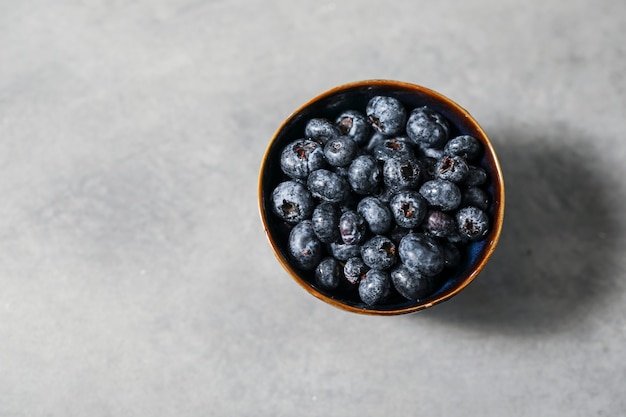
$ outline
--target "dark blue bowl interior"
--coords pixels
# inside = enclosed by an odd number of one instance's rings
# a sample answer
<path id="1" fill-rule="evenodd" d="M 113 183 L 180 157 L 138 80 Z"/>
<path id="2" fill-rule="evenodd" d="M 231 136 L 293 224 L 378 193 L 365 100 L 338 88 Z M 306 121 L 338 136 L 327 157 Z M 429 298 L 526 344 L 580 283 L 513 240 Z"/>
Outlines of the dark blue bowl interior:
<path id="1" fill-rule="evenodd" d="M 274 243 L 277 253 L 305 283 L 327 297 L 358 309 L 375 310 L 398 310 L 410 308 L 420 304 L 427 304 L 458 286 L 476 266 L 490 238 L 467 245 L 462 253 L 462 260 L 456 269 L 448 272 L 440 288 L 429 297 L 418 302 L 405 299 L 397 294 L 385 305 L 370 307 L 361 302 L 356 291 L 330 292 L 316 286 L 313 272 L 300 270 L 292 264 L 287 253 L 287 243 L 290 227 L 273 215 L 271 208 L 271 193 L 278 184 L 287 179 L 280 169 L 279 156 L 285 145 L 304 136 L 305 123 L 311 118 L 322 117 L 334 120 L 342 110 L 355 109 L 364 112 L 366 104 L 373 96 L 384 95 L 396 97 L 406 106 L 407 110 L 426 105 L 445 116 L 450 123 L 451 130 L 450 137 L 461 135 L 471 135 L 480 139 L 484 134 L 457 108 L 451 108 L 448 103 L 428 94 L 402 85 L 385 84 L 380 86 L 374 85 L 358 85 L 335 92 L 313 101 L 290 117 L 279 131 L 268 149 L 263 171 L 261 175 L 261 196 L 262 212 L 270 237 Z M 487 171 L 492 179 L 494 174 L 487 155 L 484 151 L 482 158 L 478 164 Z M 486 188 L 492 202 L 495 201 L 494 184 L 490 181 Z M 493 220 L 495 204 L 491 204 L 489 215 Z"/>

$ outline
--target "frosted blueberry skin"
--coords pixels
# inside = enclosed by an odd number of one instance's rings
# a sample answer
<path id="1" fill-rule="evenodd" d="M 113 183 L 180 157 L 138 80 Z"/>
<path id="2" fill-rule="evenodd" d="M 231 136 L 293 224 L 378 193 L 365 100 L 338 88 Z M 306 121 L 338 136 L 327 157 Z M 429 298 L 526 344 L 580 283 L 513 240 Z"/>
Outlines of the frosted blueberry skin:
<path id="1" fill-rule="evenodd" d="M 343 242 L 347 244 L 361 244 L 365 239 L 368 230 L 366 221 L 357 211 L 350 210 L 343 213 L 340 218 L 338 228 L 340 236 Z"/>
<path id="2" fill-rule="evenodd" d="M 358 145 L 364 145 L 370 136 L 371 132 L 370 126 L 365 115 L 357 110 L 346 110 L 339 115 L 336 119 L 336 124 L 342 134 L 348 136 Z"/>
<path id="3" fill-rule="evenodd" d="M 453 216 L 437 210 L 430 210 L 426 215 L 422 225 L 422 228 L 424 232 L 430 235 L 438 237 L 446 237 L 451 236 L 456 232 L 457 228 L 456 222 Z"/>
<path id="4" fill-rule="evenodd" d="M 418 300 L 423 299 L 431 295 L 434 289 L 433 282 L 431 278 L 423 276 L 421 273 L 411 270 L 404 265 L 400 264 L 393 268 L 390 273 L 391 282 L 399 294 L 409 300 Z"/>
<path id="5" fill-rule="evenodd" d="M 489 195 L 482 189 L 478 187 L 469 187 L 462 191 L 462 196 L 461 207 L 473 206 L 478 208 L 484 211 L 487 211 L 490 205 Z"/>
<path id="6" fill-rule="evenodd" d="M 347 260 L 344 266 L 344 275 L 347 281 L 352 284 L 357 284 L 365 275 L 370 268 L 364 263 L 361 257 L 352 257 Z"/>
<path id="7" fill-rule="evenodd" d="M 378 186 L 381 178 L 381 169 L 378 163 L 374 157 L 369 155 L 362 155 L 355 158 L 353 162 L 350 165 L 348 171 L 348 181 L 353 191 L 358 194 L 365 195 L 372 193 Z"/>
<path id="8" fill-rule="evenodd" d="M 397 250 L 395 244 L 388 238 L 381 235 L 377 235 L 365 242 L 361 248 L 361 257 L 364 263 L 369 267 L 373 269 L 385 270 L 391 267 L 396 261 L 396 254 Z"/>
<path id="9" fill-rule="evenodd" d="M 342 268 L 339 262 L 334 257 L 325 257 L 317 266 L 315 269 L 315 283 L 326 290 L 333 290 L 338 288 L 342 279 Z"/>
<path id="10" fill-rule="evenodd" d="M 340 237 L 338 228 L 340 217 L 340 211 L 338 207 L 331 203 L 327 202 L 322 202 L 314 208 L 311 218 L 313 228 L 316 235 L 321 242 L 326 243 L 337 241 Z"/>
<path id="11" fill-rule="evenodd" d="M 370 306 L 384 303 L 384 302 L 389 296 L 391 292 L 391 281 L 388 272 L 372 269 L 366 273 L 364 278 L 360 281 L 358 290 L 360 298 L 365 304 Z"/>
<path id="12" fill-rule="evenodd" d="M 451 156 L 459 156 L 464 158 L 469 161 L 475 161 L 480 156 L 482 148 L 477 139 L 469 135 L 462 135 L 450 139 L 446 144 L 444 148 L 444 154 Z"/>
<path id="13" fill-rule="evenodd" d="M 461 190 L 453 183 L 446 180 L 435 179 L 435 180 L 428 181 L 420 187 L 419 192 L 426 200 L 431 207 L 445 211 L 450 211 L 456 209 L 461 204 Z"/>
<path id="14" fill-rule="evenodd" d="M 346 136 L 341 136 L 329 140 L 324 147 L 323 153 L 328 163 L 333 166 L 338 167 L 344 167 L 350 165 L 357 153 L 357 145 L 352 139 Z"/>
<path id="15" fill-rule="evenodd" d="M 384 163 L 383 170 L 383 181 L 386 187 L 394 191 L 413 189 L 417 188 L 420 182 L 420 166 L 416 159 L 406 157 L 404 158 L 390 158 Z"/>
<path id="16" fill-rule="evenodd" d="M 389 203 L 389 206 L 393 215 L 395 222 L 400 227 L 409 229 L 418 227 L 422 222 L 427 212 L 428 206 L 426 200 L 416 191 L 404 190 L 393 195 Z"/>
<path id="17" fill-rule="evenodd" d="M 313 172 L 308 176 L 307 185 L 313 197 L 320 198 L 321 200 L 333 203 L 340 203 L 347 200 L 350 195 L 350 187 L 347 181 L 339 175 L 331 171 L 325 169 L 321 169 Z"/>
<path id="18" fill-rule="evenodd" d="M 369 122 L 374 129 L 386 136 L 393 136 L 401 133 L 404 128 L 406 121 L 407 114 L 403 104 L 396 98 L 388 96 L 374 96 L 368 103 L 366 107 L 366 114 Z"/>
<path id="19" fill-rule="evenodd" d="M 469 169 L 467 174 L 463 181 L 463 184 L 469 186 L 477 186 L 485 184 L 487 180 L 487 173 L 483 168 L 471 165 L 469 165 Z"/>
<path id="20" fill-rule="evenodd" d="M 335 124 L 324 118 L 312 118 L 306 124 L 304 132 L 306 138 L 318 142 L 324 146 L 328 140 L 333 139 L 341 135 L 339 128 Z"/>
<path id="21" fill-rule="evenodd" d="M 341 261 L 346 261 L 351 258 L 356 257 L 360 257 L 361 253 L 361 245 L 354 245 L 346 244 L 342 242 L 332 242 L 327 246 L 328 250 L 332 256 Z"/>
<path id="22" fill-rule="evenodd" d="M 442 115 L 426 106 L 422 106 L 414 109 L 410 114 L 406 126 L 406 132 L 408 136 L 414 144 L 423 148 L 439 148 L 443 147 L 448 139 L 450 128 L 448 123 Z"/>
<path id="23" fill-rule="evenodd" d="M 442 251 L 436 240 L 424 234 L 415 233 L 411 233 L 403 237 L 398 248 L 398 253 L 401 260 L 404 265 L 411 270 L 416 271 L 426 276 L 433 276 L 441 272 L 445 265 Z"/>
<path id="24" fill-rule="evenodd" d="M 414 158 L 415 156 L 413 149 L 404 137 L 396 137 L 398 138 L 386 139 L 381 143 L 374 147 L 372 155 L 378 160 L 383 163 L 389 159 L 394 158 Z"/>
<path id="25" fill-rule="evenodd" d="M 290 256 L 294 262 L 300 269 L 307 270 L 313 270 L 319 263 L 322 257 L 323 250 L 321 242 L 314 233 L 312 224 L 310 220 L 304 220 L 293 227 L 289 235 L 288 244 L 288 251 Z"/>
<path id="26" fill-rule="evenodd" d="M 458 231 L 461 236 L 470 240 L 471 241 L 475 241 L 480 240 L 486 236 L 489 231 L 489 220 L 488 216 L 484 211 L 472 206 L 460 208 L 456 214 L 456 219 L 458 227 Z"/>
<path id="27" fill-rule="evenodd" d="M 387 205 L 377 198 L 369 196 L 362 199 L 357 206 L 357 212 L 362 215 L 368 224 L 370 231 L 375 234 L 384 234 L 390 230 L 393 223 L 393 217 L 391 212 Z"/>
<path id="28" fill-rule="evenodd" d="M 311 172 L 325 167 L 326 163 L 323 147 L 317 142 L 305 139 L 298 139 L 284 147 L 281 153 L 280 160 L 281 170 L 288 176 L 295 179 L 306 179 Z"/>
<path id="29" fill-rule="evenodd" d="M 469 169 L 467 162 L 460 156 L 446 156 L 441 157 L 436 163 L 435 168 L 435 176 L 439 179 L 447 180 L 456 183 L 462 182 L 468 173 Z"/>
<path id="30" fill-rule="evenodd" d="M 286 181 L 279 184 L 272 193 L 272 209 L 273 213 L 283 220 L 291 224 L 296 224 L 309 217 L 314 209 L 314 201 L 311 194 L 308 190 L 305 185 L 295 181 Z"/>

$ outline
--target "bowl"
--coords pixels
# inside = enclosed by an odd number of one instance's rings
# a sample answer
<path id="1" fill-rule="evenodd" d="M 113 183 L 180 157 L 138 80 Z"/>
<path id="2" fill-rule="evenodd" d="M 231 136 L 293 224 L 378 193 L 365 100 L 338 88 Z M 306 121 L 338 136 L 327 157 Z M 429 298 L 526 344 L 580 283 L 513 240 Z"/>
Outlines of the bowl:
<path id="1" fill-rule="evenodd" d="M 502 229 L 505 199 L 503 178 L 500 165 L 492 144 L 483 130 L 467 111 L 450 99 L 435 91 L 418 85 L 393 80 L 365 80 L 338 86 L 320 94 L 301 106 L 282 122 L 271 139 L 262 160 L 259 177 L 258 192 L 260 215 L 266 235 L 277 259 L 292 278 L 311 295 L 339 309 L 361 314 L 378 315 L 395 315 L 412 313 L 429 308 L 453 297 L 470 284 L 485 266 L 495 249 Z M 484 239 L 471 243 L 463 248 L 461 262 L 450 272 L 446 274 L 445 282 L 430 296 L 419 300 L 408 300 L 397 294 L 384 304 L 372 306 L 365 305 L 355 293 L 329 291 L 316 285 L 313 271 L 303 271 L 297 267 L 288 254 L 287 243 L 291 227 L 274 215 L 271 208 L 271 195 L 275 187 L 286 178 L 280 168 L 280 155 L 283 148 L 289 143 L 304 136 L 304 127 L 310 118 L 326 118 L 334 121 L 340 112 L 349 109 L 357 109 L 364 112 L 368 101 L 375 96 L 391 96 L 403 103 L 409 112 L 416 107 L 427 106 L 444 116 L 450 124 L 450 138 L 460 135 L 472 135 L 483 145 L 482 159 L 474 163 L 484 169 L 489 177 L 485 190 L 491 203 L 487 213 L 490 219 L 490 230 Z"/>

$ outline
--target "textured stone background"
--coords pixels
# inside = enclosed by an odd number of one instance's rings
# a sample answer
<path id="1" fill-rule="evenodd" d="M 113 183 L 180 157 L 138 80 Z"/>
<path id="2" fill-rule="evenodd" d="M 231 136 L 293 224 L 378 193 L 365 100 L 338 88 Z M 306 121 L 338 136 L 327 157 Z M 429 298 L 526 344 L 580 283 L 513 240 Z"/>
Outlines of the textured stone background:
<path id="1" fill-rule="evenodd" d="M 612 0 L 454 1 L 332 1 L 68 0 L 4 0 L 0 10 L 0 416 L 328 416 L 435 415 L 458 416 L 618 416 L 626 412 L 623 383 L 626 377 L 626 181 L 626 3 Z M 389 318 L 364 317 L 335 309 L 309 296 L 282 270 L 268 246 L 258 217 L 256 186 L 260 160 L 273 131 L 290 112 L 316 94 L 343 82 L 384 77 L 421 84 L 442 92 L 468 109 L 488 132 L 500 156 L 507 185 L 507 216 L 500 246 L 482 275 L 455 299 L 417 315 Z"/>

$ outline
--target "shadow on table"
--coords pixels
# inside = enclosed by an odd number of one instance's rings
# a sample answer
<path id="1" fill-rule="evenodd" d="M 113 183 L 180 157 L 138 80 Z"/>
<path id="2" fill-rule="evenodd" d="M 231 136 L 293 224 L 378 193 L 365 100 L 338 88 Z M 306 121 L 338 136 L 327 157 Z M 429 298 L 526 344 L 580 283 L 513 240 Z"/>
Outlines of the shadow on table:
<path id="1" fill-rule="evenodd" d="M 463 327 L 510 334 L 549 333 L 578 327 L 598 306 L 608 302 L 613 290 L 611 286 L 618 259 L 623 255 L 617 252 L 614 240 L 620 236 L 614 208 L 607 197 L 617 189 L 603 174 L 611 168 L 600 164 L 592 149 L 580 149 L 580 141 L 572 141 L 568 147 L 566 138 L 559 138 L 558 147 L 550 137 L 534 138 L 517 135 L 499 136 L 497 150 L 504 174 L 506 193 L 505 221 L 500 242 L 488 265 L 470 286 L 452 299 L 423 313 L 428 320 L 439 320 Z M 613 198 L 614 203 L 625 199 Z"/>

